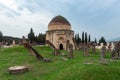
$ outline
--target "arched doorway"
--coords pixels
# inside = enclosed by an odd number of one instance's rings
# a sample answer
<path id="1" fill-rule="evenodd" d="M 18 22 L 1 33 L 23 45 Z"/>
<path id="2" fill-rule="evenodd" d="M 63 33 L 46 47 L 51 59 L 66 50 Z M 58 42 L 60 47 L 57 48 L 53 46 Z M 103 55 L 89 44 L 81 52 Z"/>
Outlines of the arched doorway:
<path id="1" fill-rule="evenodd" d="M 59 47 L 60 50 L 63 50 L 63 44 L 60 44 Z"/>

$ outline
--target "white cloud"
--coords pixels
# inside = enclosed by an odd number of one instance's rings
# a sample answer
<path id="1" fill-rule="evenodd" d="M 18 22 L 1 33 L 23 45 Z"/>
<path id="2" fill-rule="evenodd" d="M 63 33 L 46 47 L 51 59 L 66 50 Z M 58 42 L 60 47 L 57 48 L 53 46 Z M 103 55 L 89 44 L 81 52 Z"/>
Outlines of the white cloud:
<path id="1" fill-rule="evenodd" d="M 20 8 L 22 4 L 20 3 L 18 4 L 14 1 L 16 0 L 11 0 L 7 2 L 7 0 L 1 0 L 0 2 L 1 2 L 3 6 L 2 7 L 1 13 L 0 16 L 0 29 L 3 30 L 4 34 L 7 35 L 22 37 L 23 35 L 27 35 L 30 29 L 30 28 L 34 28 L 32 29 L 36 31 L 33 31 L 37 34 L 42 32 L 42 33 L 46 31 L 47 29 L 47 25 L 49 22 L 51 18 L 52 14 L 46 11 L 47 10 L 42 10 L 40 13 L 39 11 L 35 13 L 33 13 L 30 11 L 29 10 L 29 9 L 25 7 L 21 10 L 19 10 L 19 6 Z M 18 15 L 14 14 L 16 13 L 20 14 Z M 11 6 L 12 5 L 14 6 Z"/>
<path id="2" fill-rule="evenodd" d="M 0 3 L 12 10 L 17 11 L 15 12 L 19 12 L 18 9 L 19 5 L 17 4 L 15 0 L 0 0 Z"/>
<path id="3" fill-rule="evenodd" d="M 118 8 L 115 4 L 119 5 L 119 0 L 51 0 L 53 1 L 49 0 L 0 0 L 0 29 L 5 35 L 18 36 L 20 37 L 27 34 L 29 31 L 31 27 L 32 27 L 35 33 L 37 34 L 40 32 L 44 32 L 47 30 L 47 26 L 49 22 L 54 16 L 58 15 L 62 15 L 67 18 L 75 29 L 73 29 L 77 32 L 79 32 L 78 28 L 80 31 L 84 31 L 83 30 L 92 34 L 96 36 L 95 33 L 99 35 L 101 35 L 100 32 L 100 29 L 104 28 L 102 27 L 110 26 L 109 22 L 110 23 L 112 23 L 111 26 L 116 24 L 116 28 L 118 28 L 119 23 L 115 23 L 118 18 L 119 14 L 115 17 L 116 13 L 120 13 Z M 112 31 L 110 30 L 109 30 L 107 31 Z M 109 19 L 114 19 L 112 20 Z M 105 32 L 104 29 L 103 31 Z M 113 10 L 114 8 L 114 12 Z M 108 14 L 107 12 L 108 10 Z M 114 18 L 112 18 L 113 16 Z M 98 28 L 99 30 L 97 30 Z M 113 22 L 110 22 L 111 21 Z"/>

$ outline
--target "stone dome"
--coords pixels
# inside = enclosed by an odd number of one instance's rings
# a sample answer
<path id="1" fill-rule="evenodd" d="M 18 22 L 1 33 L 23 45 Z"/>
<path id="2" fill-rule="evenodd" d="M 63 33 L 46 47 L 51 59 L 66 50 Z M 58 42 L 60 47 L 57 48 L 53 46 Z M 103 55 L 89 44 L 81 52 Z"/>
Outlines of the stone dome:
<path id="1" fill-rule="evenodd" d="M 66 18 L 63 17 L 59 15 L 55 17 L 50 21 L 50 23 L 48 25 L 48 30 L 71 30 L 71 25 Z"/>

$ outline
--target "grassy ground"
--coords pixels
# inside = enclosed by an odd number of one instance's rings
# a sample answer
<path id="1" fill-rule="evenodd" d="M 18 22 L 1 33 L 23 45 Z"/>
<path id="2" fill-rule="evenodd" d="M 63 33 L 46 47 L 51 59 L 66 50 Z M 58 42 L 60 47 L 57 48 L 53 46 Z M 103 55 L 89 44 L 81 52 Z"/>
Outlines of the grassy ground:
<path id="1" fill-rule="evenodd" d="M 120 80 L 120 64 L 119 60 L 110 62 L 108 63 L 110 64 L 106 65 L 99 64 L 99 51 L 98 49 L 97 54 L 90 54 L 90 56 L 88 57 L 83 56 L 83 51 L 74 51 L 74 57 L 73 59 L 69 59 L 66 61 L 62 60 L 63 57 L 61 56 L 54 56 L 50 53 L 52 53 L 52 50 L 49 48 L 45 46 L 36 46 L 35 48 L 39 53 L 45 57 L 51 58 L 52 60 L 52 62 L 46 63 L 42 61 L 37 60 L 34 56 L 31 56 L 27 50 L 23 47 L 22 46 L 19 46 L 15 47 L 3 49 L 0 49 L 0 80 Z M 10 75 L 8 71 L 8 68 L 11 66 L 15 66 L 18 65 L 24 65 L 29 67 L 29 71 L 23 74 L 15 75 Z M 89 65 L 83 63 L 85 62 L 89 62 L 91 59 L 93 62 L 93 64 L 89 64 Z M 109 54 L 108 52 L 106 58 L 109 59 L 110 59 Z M 61 52 L 67 54 L 67 52 L 63 51 Z"/>

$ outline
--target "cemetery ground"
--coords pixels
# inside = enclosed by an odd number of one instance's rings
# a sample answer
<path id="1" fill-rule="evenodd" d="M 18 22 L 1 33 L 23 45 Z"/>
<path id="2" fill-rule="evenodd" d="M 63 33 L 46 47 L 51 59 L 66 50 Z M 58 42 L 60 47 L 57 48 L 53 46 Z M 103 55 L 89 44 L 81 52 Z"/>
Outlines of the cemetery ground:
<path id="1" fill-rule="evenodd" d="M 110 59 L 110 53 L 107 53 L 106 57 L 107 63 L 105 64 L 100 64 L 100 50 L 97 50 L 97 53 L 95 54 L 90 53 L 88 57 L 83 56 L 83 52 L 82 50 L 78 50 L 74 51 L 74 58 L 72 59 L 68 59 L 67 56 L 60 56 L 62 55 L 54 56 L 52 55 L 52 51 L 49 47 L 43 46 L 36 46 L 34 47 L 40 54 L 46 58 L 51 58 L 52 60 L 52 61 L 47 63 L 43 61 L 40 61 L 29 53 L 23 46 L 17 46 L 9 48 L 4 48 L 0 49 L 0 80 L 120 80 L 120 61 L 119 59 L 115 60 Z M 23 65 L 28 67 L 29 69 L 29 71 L 22 74 L 15 75 L 9 74 L 8 69 L 9 67 L 13 66 L 17 66 L 19 65 Z M 67 52 L 65 51 L 61 51 L 61 53 L 67 54 Z M 86 63 L 92 63 L 90 64 L 84 64 Z"/>

